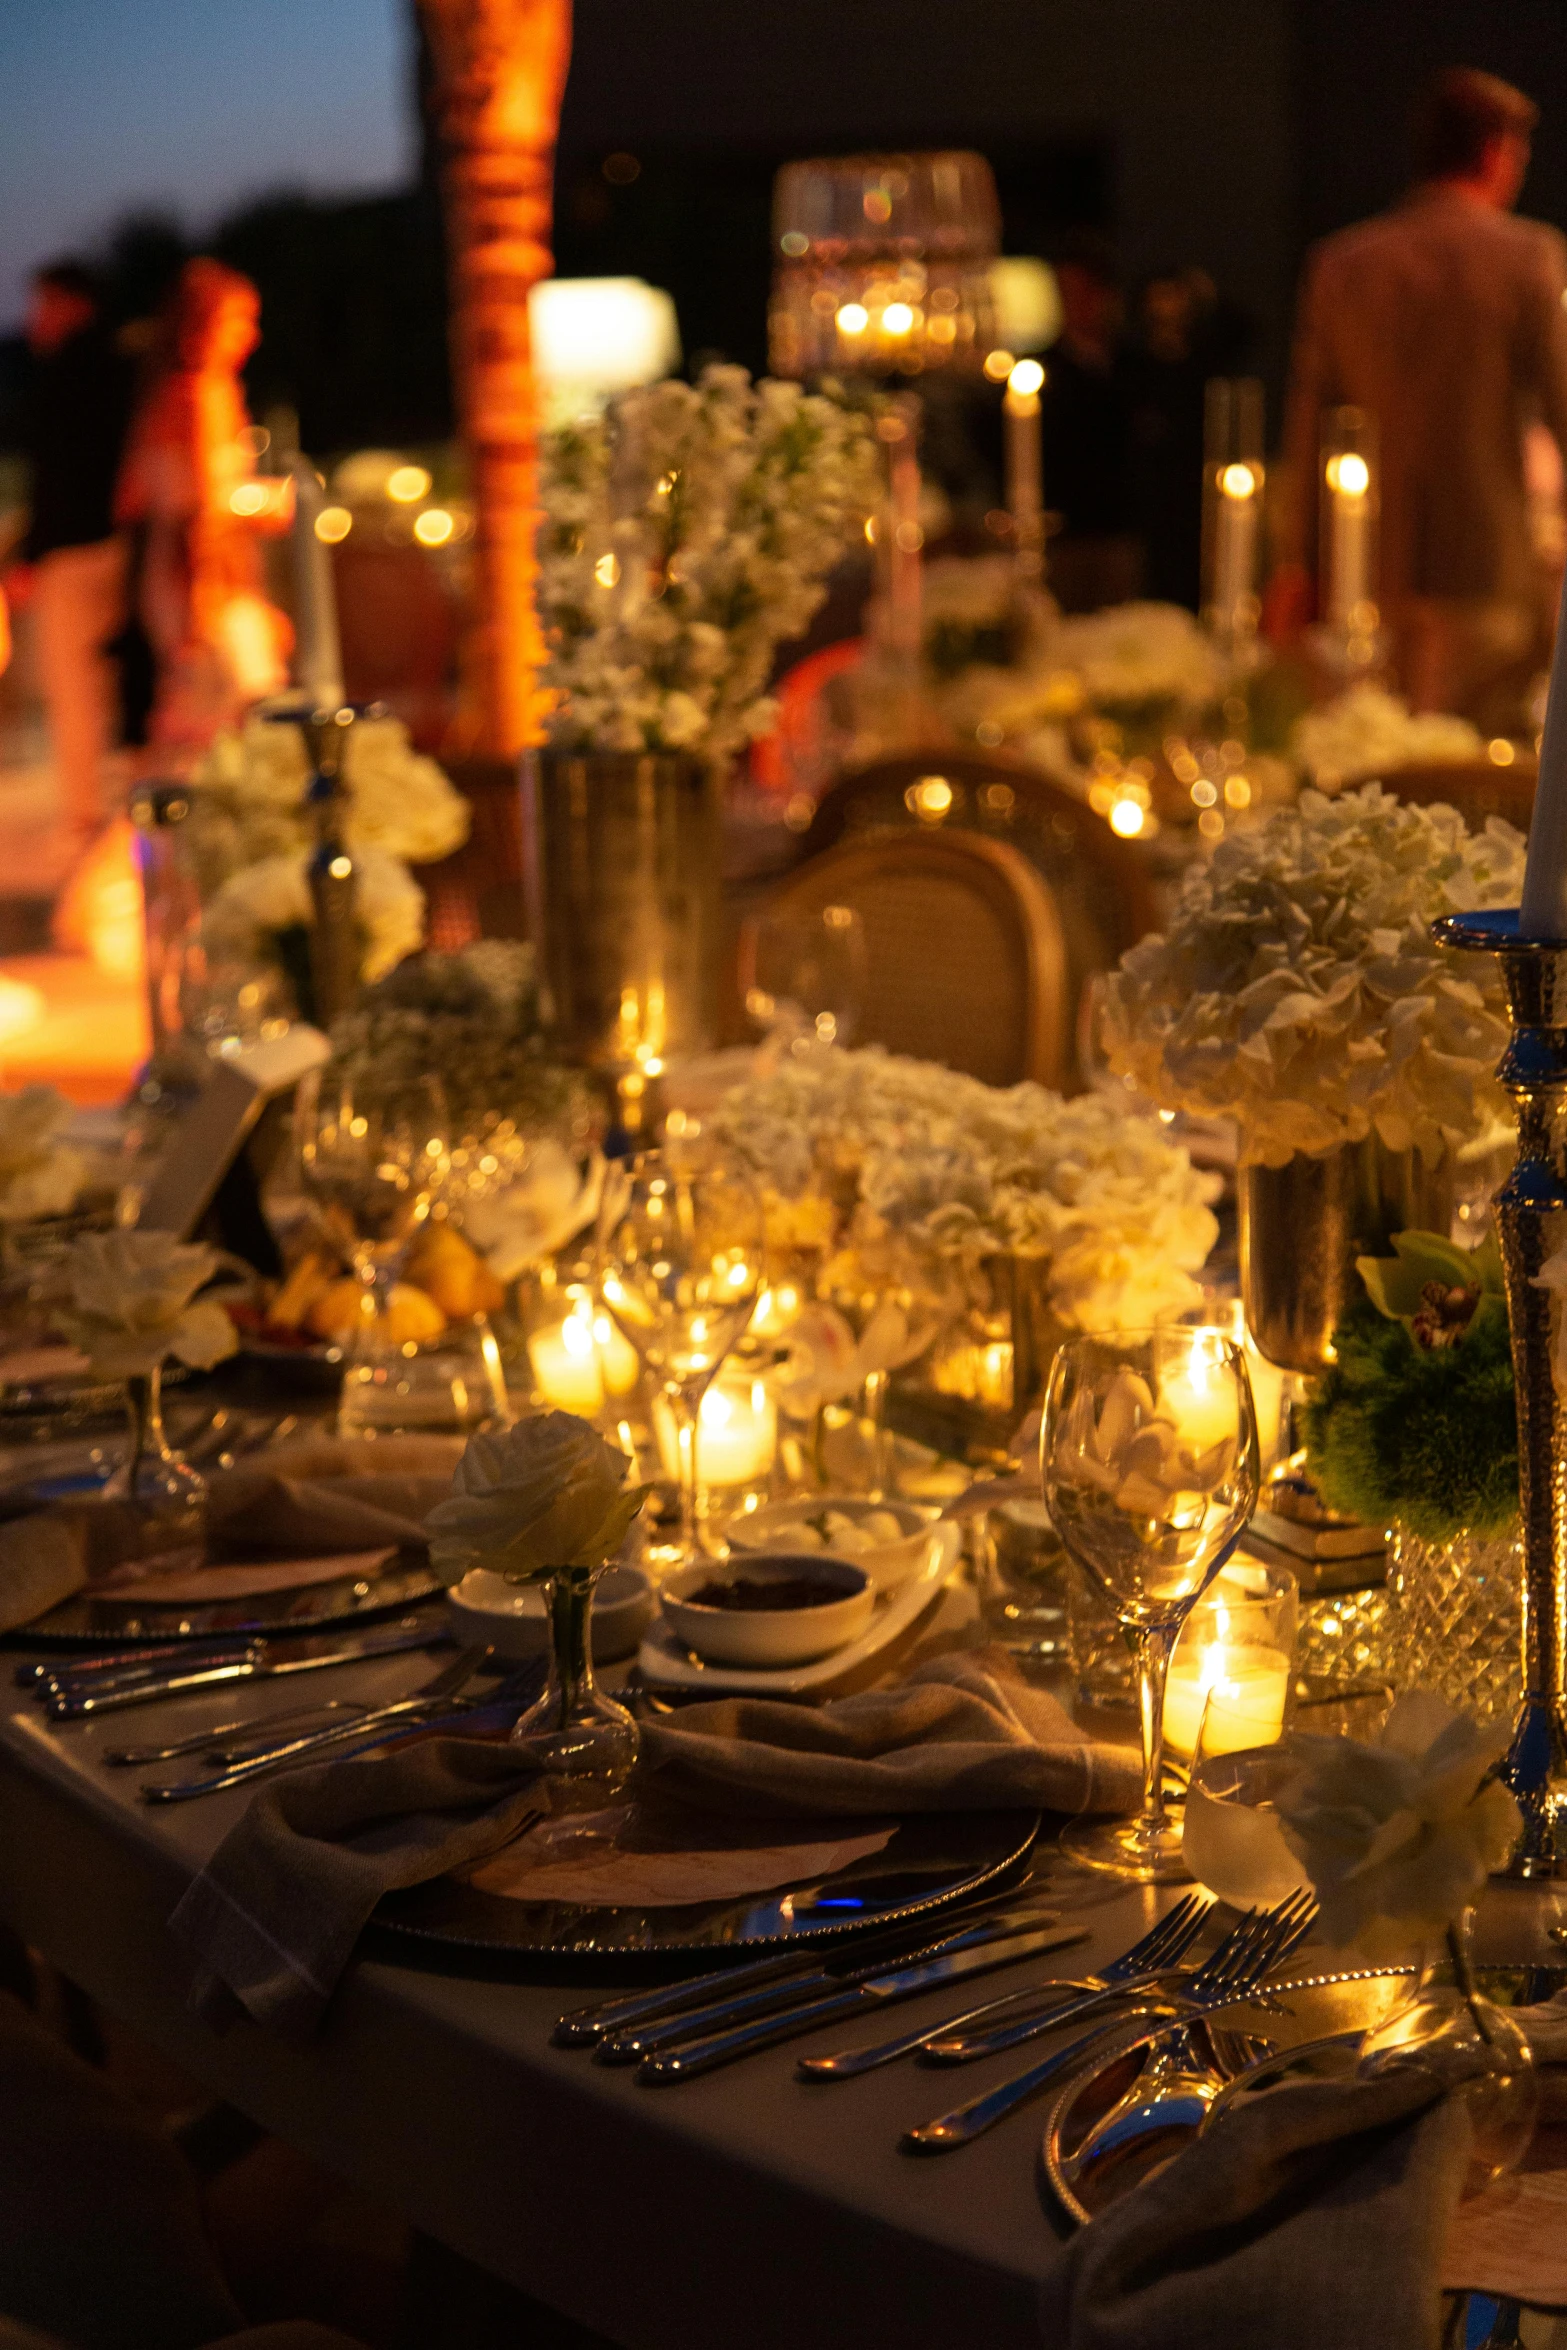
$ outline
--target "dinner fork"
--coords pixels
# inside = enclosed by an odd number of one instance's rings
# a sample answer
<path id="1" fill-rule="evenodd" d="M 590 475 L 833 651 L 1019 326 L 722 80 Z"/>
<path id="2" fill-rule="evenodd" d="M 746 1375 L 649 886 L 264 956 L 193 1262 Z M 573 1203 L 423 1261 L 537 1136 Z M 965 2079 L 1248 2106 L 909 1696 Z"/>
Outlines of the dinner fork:
<path id="1" fill-rule="evenodd" d="M 1316 1917 L 1316 1903 L 1309 1894 L 1298 1890 L 1270 1911 L 1249 1913 L 1226 1936 L 1206 1961 L 1163 2001 L 1177 2022 L 1232 2002 L 1255 1990 L 1271 1967 L 1287 1955 L 1308 1932 Z M 1097 2028 L 980 2097 L 907 2132 L 900 2143 L 905 2151 L 923 2153 L 945 2152 L 969 2143 L 1080 2063 L 1105 2037 L 1113 2037 L 1121 2030 L 1119 2023 Z M 1027 2036 L 1055 2028 L 1049 2020 L 1030 2026 Z M 1145 2012 L 1158 2013 L 1158 2006 L 1151 2000 Z"/>
<path id="2" fill-rule="evenodd" d="M 1071 1982 L 1027 1986 L 933 2025 L 925 2025 L 869 2047 L 803 2059 L 796 2066 L 801 2080 L 854 2078 L 1025 2001 L 1036 2003 L 1052 1990 L 1091 1995 L 1055 2006 L 1050 2021 L 1066 2021 L 1081 2014 L 1104 1994 L 1133 1992 L 1156 1983 L 1183 1958 L 1204 1925 L 1212 1900 L 1197 1892 L 1184 1897 L 1147 1934 L 1096 1974 Z"/>
<path id="3" fill-rule="evenodd" d="M 921 2056 L 934 2064 L 956 2064 L 1003 2052 L 1081 2018 L 1107 2002 L 1104 1994 L 1094 1994 L 1065 2008 L 1057 2007 L 1043 2014 L 1028 2014 L 975 2031 L 956 2030 L 933 2037 Z M 1239 1956 L 1249 1945 L 1242 1937 L 1262 1942 L 1275 1921 L 1282 1921 L 1283 1913 L 1306 1896 L 1292 1896 L 1274 1910 L 1247 1913 L 1198 1972 L 1183 1984 L 1177 1977 L 1167 1986 L 1181 1997 L 1190 1997 L 1193 1987 L 1219 1959 Z M 1285 1954 L 1285 1946 L 1273 1951 L 1266 1964 Z M 1294 1948 L 1298 1935 L 1286 1947 Z M 1134 1988 L 1156 1988 L 1151 1984 Z"/>

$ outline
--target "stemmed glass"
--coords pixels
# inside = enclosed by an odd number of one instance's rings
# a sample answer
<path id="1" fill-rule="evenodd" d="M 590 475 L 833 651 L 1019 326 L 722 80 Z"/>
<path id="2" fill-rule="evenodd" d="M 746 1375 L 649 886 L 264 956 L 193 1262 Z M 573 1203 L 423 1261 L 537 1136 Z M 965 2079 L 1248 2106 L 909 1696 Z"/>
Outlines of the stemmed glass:
<path id="1" fill-rule="evenodd" d="M 1239 1345 L 1212 1329 L 1176 1328 L 1069 1339 L 1056 1355 L 1045 1400 L 1041 1437 L 1043 1491 L 1050 1515 L 1067 1550 L 1103 1592 L 1132 1650 L 1139 1679 L 1144 1771 L 1143 1807 L 1132 1821 L 1073 1822 L 1062 1835 L 1062 1847 L 1085 1865 L 1140 1882 L 1184 1881 L 1180 1826 L 1167 1815 L 1162 1787 L 1164 1694 L 1171 1653 L 1189 1610 L 1230 1554 L 1256 1504 L 1260 1471 L 1255 1409 Z"/>
<path id="2" fill-rule="evenodd" d="M 372 1099 L 356 1101 L 346 1085 L 334 1083 L 329 1071 L 307 1074 L 296 1093 L 295 1118 L 301 1180 L 325 1236 L 350 1263 L 361 1288 L 360 1312 L 352 1353 L 361 1362 L 383 1351 L 390 1294 L 415 1228 L 425 1219 L 448 1162 L 448 1119 L 440 1081 L 430 1076 L 378 1091 Z"/>
<path id="3" fill-rule="evenodd" d="M 699 1513 L 699 1420 L 702 1401 L 721 1365 L 748 1328 L 765 1264 L 763 1210 L 756 1188 L 744 1170 L 703 1149 L 646 1152 L 629 1168 L 611 1168 L 606 1180 L 599 1227 L 598 1289 L 604 1305 L 645 1366 L 668 1409 L 676 1433 L 681 1503 L 680 1556 L 697 1559 L 704 1552 Z"/>
<path id="4" fill-rule="evenodd" d="M 763 1032 L 823 1045 L 848 1046 L 856 1032 L 862 1008 L 866 973 L 866 944 L 863 920 L 852 908 L 834 904 L 813 913 L 760 916 L 744 933 L 741 951 L 743 995 L 748 1015 Z"/>

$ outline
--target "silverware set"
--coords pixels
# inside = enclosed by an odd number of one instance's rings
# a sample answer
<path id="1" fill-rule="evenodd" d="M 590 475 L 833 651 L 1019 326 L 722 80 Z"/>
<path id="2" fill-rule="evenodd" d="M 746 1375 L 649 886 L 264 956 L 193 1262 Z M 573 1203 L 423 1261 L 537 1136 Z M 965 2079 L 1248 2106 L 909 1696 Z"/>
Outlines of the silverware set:
<path id="1" fill-rule="evenodd" d="M 110 1767 L 137 1769 L 198 1755 L 213 1768 L 203 1775 L 142 1783 L 143 1799 L 163 1805 L 216 1793 L 295 1765 L 367 1752 L 400 1736 L 458 1723 L 475 1728 L 493 1712 L 502 1725 L 536 1697 L 547 1671 L 546 1659 L 530 1660 L 496 1682 L 474 1689 L 479 1674 L 495 1663 L 492 1650 L 474 1646 L 444 1661 L 430 1680 L 408 1695 L 377 1704 L 329 1696 L 286 1709 L 242 1714 L 168 1741 L 110 1748 L 99 1758 Z M 53 1659 L 21 1665 L 15 1678 L 55 1721 L 91 1718 L 170 1696 L 291 1677 L 409 1651 L 451 1647 L 451 1634 L 428 1616 L 412 1615 L 341 1642 L 301 1644 L 267 1640 L 147 1645 L 70 1660 Z"/>
<path id="2" fill-rule="evenodd" d="M 1111 2049 L 1156 2046 L 1143 2074 L 1103 2125 L 1121 2143 L 1154 2123 L 1145 2117 L 1160 2109 L 1166 2129 L 1211 2103 L 1229 2077 L 1269 2052 L 1265 2040 L 1202 2022 L 1241 1999 L 1267 2004 L 1266 1977 L 1310 1931 L 1316 1904 L 1303 1893 L 1240 1919 L 1200 1964 L 1182 1964 L 1213 1908 L 1207 1896 L 1193 1892 L 1099 1973 L 1080 1980 L 1036 1982 L 946 2020 L 868 2046 L 800 2060 L 796 2076 L 807 2083 L 853 2078 L 908 2054 L 929 2065 L 965 2063 L 1096 2015 L 1094 2027 L 976 2099 L 905 2133 L 904 2151 L 933 2154 L 965 2145 L 1044 2091 L 1103 2063 Z M 1005 1893 L 822 1957 L 791 1951 L 675 1987 L 626 1995 L 563 2014 L 551 2034 L 555 2046 L 590 2049 L 596 2063 L 635 2066 L 638 2082 L 656 2086 L 691 2079 L 794 2037 L 1080 1941 L 1087 1935 L 1033 1896 Z"/>

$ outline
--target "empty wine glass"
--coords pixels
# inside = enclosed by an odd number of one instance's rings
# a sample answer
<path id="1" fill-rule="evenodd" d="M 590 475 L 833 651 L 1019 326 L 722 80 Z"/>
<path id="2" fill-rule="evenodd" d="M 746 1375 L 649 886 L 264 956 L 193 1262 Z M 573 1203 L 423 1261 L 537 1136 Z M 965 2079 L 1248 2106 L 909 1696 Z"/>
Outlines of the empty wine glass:
<path id="1" fill-rule="evenodd" d="M 1164 1694 L 1170 1656 L 1187 1613 L 1233 1549 L 1257 1501 L 1259 1465 L 1255 1412 L 1243 1356 L 1237 1344 L 1210 1329 L 1178 1328 L 1069 1339 L 1057 1353 L 1046 1395 L 1041 1435 L 1043 1489 L 1050 1514 L 1066 1548 L 1104 1593 L 1133 1652 L 1139 1680 L 1144 1770 L 1143 1808 L 1131 1821 L 1073 1822 L 1062 1835 L 1062 1847 L 1086 1865 L 1141 1882 L 1182 1880 L 1189 1874 L 1181 1855 L 1180 1827 L 1166 1813 L 1162 1783 Z"/>
<path id="2" fill-rule="evenodd" d="M 429 1076 L 356 1100 L 350 1088 L 326 1071 L 307 1074 L 296 1093 L 295 1118 L 301 1180 L 326 1240 L 349 1262 L 362 1290 L 354 1347 L 356 1357 L 372 1356 L 380 1347 L 391 1290 L 414 1230 L 425 1218 L 447 1162 L 447 1108 L 439 1081 Z"/>
<path id="3" fill-rule="evenodd" d="M 598 1288 L 603 1303 L 645 1366 L 674 1426 L 680 1474 L 681 1558 L 698 1558 L 703 1549 L 698 1502 L 699 1417 L 704 1395 L 750 1321 L 764 1264 L 763 1211 L 756 1188 L 744 1170 L 704 1150 L 650 1152 L 607 1175 L 599 1228 Z"/>
<path id="4" fill-rule="evenodd" d="M 863 920 L 852 908 L 834 903 L 816 912 L 762 916 L 746 929 L 742 943 L 742 983 L 747 1013 L 764 1034 L 780 1034 L 789 1041 L 843 1046 L 851 1043 L 858 1027 L 865 992 L 866 946 Z"/>

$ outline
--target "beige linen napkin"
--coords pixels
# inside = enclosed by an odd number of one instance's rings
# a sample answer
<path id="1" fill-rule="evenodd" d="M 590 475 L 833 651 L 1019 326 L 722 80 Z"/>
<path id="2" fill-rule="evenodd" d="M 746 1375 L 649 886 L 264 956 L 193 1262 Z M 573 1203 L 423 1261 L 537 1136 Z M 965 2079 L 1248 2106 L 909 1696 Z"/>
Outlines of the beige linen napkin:
<path id="1" fill-rule="evenodd" d="M 1040 2293 L 1041 2334 L 1051 2350 L 1305 2350 L 1435 2350 L 1440 2337 L 1440 2258 L 1469 2155 L 1470 2125 L 1461 2103 L 1443 2103 L 1437 2083 L 1413 2070 L 1376 2081 L 1295 2083 L 1256 2099 L 1104 2212 L 1071 2239 Z"/>
<path id="2" fill-rule="evenodd" d="M 173 1912 L 170 1929 L 197 1962 L 196 2002 L 215 2023 L 239 2003 L 258 2020 L 297 2035 L 313 2027 L 381 1893 L 437 1877 L 500 1850 L 539 1809 L 534 1766 L 518 1748 L 471 1738 L 435 1738 L 376 1757 L 323 1766 L 266 1783 Z M 816 1709 L 729 1699 L 643 1726 L 638 1781 L 663 1798 L 752 1815 L 887 1818 L 905 1812 L 1006 1808 L 1076 1811 L 1127 1808 L 1136 1800 L 1141 1768 L 1129 1751 L 1093 1746 L 1050 1698 L 1028 1688 L 998 1652 L 978 1651 L 935 1660 L 897 1688 L 839 1699 Z"/>
<path id="3" fill-rule="evenodd" d="M 289 1444 L 210 1478 L 206 1541 L 211 1561 L 307 1556 L 421 1546 L 425 1516 L 447 1494 L 462 1447 L 461 1438 L 414 1436 L 371 1439 L 312 1438 Z M 0 1631 L 23 1625 L 134 1559 L 166 1546 L 166 1537 L 151 1536 L 128 1505 L 86 1499 L 61 1503 L 0 1528 Z"/>

